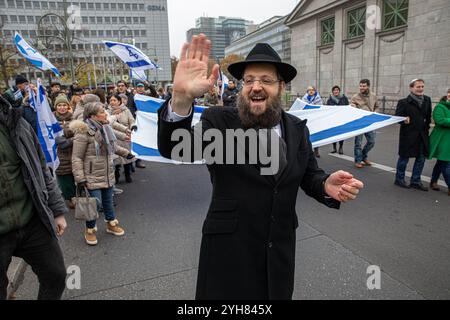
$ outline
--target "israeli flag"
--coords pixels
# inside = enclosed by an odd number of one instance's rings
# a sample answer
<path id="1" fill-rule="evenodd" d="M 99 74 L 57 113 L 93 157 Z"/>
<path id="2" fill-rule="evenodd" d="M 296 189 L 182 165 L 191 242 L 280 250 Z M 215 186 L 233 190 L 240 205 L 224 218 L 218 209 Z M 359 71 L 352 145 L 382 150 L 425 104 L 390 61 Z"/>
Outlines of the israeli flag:
<path id="1" fill-rule="evenodd" d="M 299 118 L 308 120 L 307 125 L 310 132 L 310 137 L 313 147 L 319 147 L 352 138 L 368 132 L 374 131 L 390 125 L 405 121 L 405 118 L 370 112 L 350 106 L 335 106 L 309 105 L 300 99 L 297 99 L 290 110 L 289 113 Z"/>
<path id="2" fill-rule="evenodd" d="M 143 81 L 147 81 L 148 80 L 147 76 L 145 72 L 145 70 L 142 70 L 130 69 L 130 78 L 133 80 Z"/>
<path id="3" fill-rule="evenodd" d="M 49 70 L 53 71 L 53 72 L 57 77 L 61 77 L 61 75 L 55 66 L 52 64 L 42 55 L 36 50 L 28 44 L 20 34 L 16 32 L 14 39 L 15 44 L 20 54 L 27 60 L 37 68 L 44 71 Z"/>
<path id="4" fill-rule="evenodd" d="M 310 137 L 313 147 L 318 147 L 355 137 L 362 134 L 404 121 L 405 118 L 373 113 L 348 106 L 309 106 L 305 103 L 299 105 L 296 101 L 294 110 L 287 112 L 303 120 L 308 120 L 307 125 L 310 132 Z M 138 111 L 136 124 L 139 129 L 132 137 L 132 152 L 140 159 L 155 162 L 175 163 L 175 162 L 161 157 L 157 147 L 158 121 L 157 111 L 165 101 L 158 99 L 139 95 L 135 95 L 135 100 Z M 193 127 L 199 122 L 201 115 L 206 108 L 201 106 L 195 106 L 194 111 Z"/>
<path id="5" fill-rule="evenodd" d="M 228 87 L 229 80 L 227 76 L 221 71 L 220 72 L 220 80 L 222 80 L 222 85 L 220 89 L 220 97 L 219 97 L 221 100 L 224 92 Z"/>
<path id="6" fill-rule="evenodd" d="M 37 133 L 38 139 L 46 159 L 47 166 L 53 170 L 54 173 L 59 166 L 60 162 L 57 153 L 56 138 L 63 136 L 63 130 L 52 112 L 46 96 L 46 91 L 39 78 L 37 84 L 37 95 L 33 90 L 29 88 L 29 101 L 31 106 L 33 107 L 37 114 Z"/>
<path id="7" fill-rule="evenodd" d="M 146 55 L 139 49 L 134 45 L 116 42 L 108 41 L 103 41 L 104 44 L 126 64 L 127 64 L 129 68 L 134 69 L 144 70 L 151 69 L 157 69 L 160 67 L 154 62 Z"/>

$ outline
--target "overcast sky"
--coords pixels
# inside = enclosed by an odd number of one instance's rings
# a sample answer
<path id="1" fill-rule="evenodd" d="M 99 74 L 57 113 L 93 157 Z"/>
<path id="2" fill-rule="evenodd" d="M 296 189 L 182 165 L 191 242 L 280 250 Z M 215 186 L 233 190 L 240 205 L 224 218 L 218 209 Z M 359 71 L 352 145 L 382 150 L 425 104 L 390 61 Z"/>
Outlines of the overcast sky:
<path id="1" fill-rule="evenodd" d="M 292 11 L 298 2 L 298 0 L 280 0 L 276 1 L 272 0 L 218 0 L 214 1 L 208 0 L 191 0 L 187 1 L 175 0 L 168 0 L 169 27 L 170 37 L 171 55 L 179 56 L 182 44 L 186 41 L 186 31 L 194 27 L 196 18 L 203 16 L 214 17 L 222 16 L 237 17 L 252 21 L 257 24 L 277 15 L 287 15 Z"/>

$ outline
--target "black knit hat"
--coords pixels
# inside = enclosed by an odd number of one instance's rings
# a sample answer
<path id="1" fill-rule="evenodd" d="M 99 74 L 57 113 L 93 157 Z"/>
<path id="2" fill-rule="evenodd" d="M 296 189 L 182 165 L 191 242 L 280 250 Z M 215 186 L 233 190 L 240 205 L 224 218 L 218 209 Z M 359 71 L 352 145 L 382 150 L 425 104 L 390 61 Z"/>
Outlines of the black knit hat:
<path id="1" fill-rule="evenodd" d="M 16 86 L 20 84 L 27 83 L 29 82 L 26 78 L 21 75 L 17 75 L 19 76 L 16 76 L 15 81 Z"/>
<path id="2" fill-rule="evenodd" d="M 242 80 L 245 69 L 249 64 L 260 63 L 266 63 L 274 65 L 277 69 L 284 82 L 287 83 L 291 82 L 297 75 L 297 70 L 291 64 L 283 63 L 280 57 L 276 52 L 269 44 L 263 43 L 258 43 L 252 50 L 248 55 L 245 61 L 238 62 L 230 65 L 228 68 L 229 73 L 237 79 Z"/>

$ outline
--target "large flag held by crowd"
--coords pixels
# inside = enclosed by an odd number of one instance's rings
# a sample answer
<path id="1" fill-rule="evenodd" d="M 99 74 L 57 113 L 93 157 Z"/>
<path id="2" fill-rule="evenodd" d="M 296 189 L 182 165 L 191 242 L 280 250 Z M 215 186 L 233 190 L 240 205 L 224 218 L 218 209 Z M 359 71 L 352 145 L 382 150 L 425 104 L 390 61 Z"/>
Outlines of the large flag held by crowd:
<path id="1" fill-rule="evenodd" d="M 313 147 L 318 147 L 344 140 L 397 123 L 404 121 L 405 118 L 373 113 L 348 106 L 310 106 L 298 100 L 293 106 L 289 113 L 301 119 L 306 120 L 311 136 L 311 140 Z M 174 163 L 173 161 L 163 158 L 158 151 L 157 143 L 158 121 L 157 111 L 165 101 L 140 95 L 136 95 L 135 99 L 137 108 L 137 121 L 138 131 L 132 135 L 132 151 L 138 158 L 148 161 L 157 162 Z M 202 113 L 207 107 L 195 106 L 194 113 L 193 126 L 199 121 Z"/>
<path id="2" fill-rule="evenodd" d="M 299 118 L 308 120 L 307 125 L 310 132 L 310 137 L 313 147 L 318 147 L 349 139 L 365 133 L 377 130 L 387 126 L 401 122 L 405 120 L 405 118 L 370 112 L 349 106 L 337 106 L 309 105 L 300 99 L 297 99 L 293 105 L 289 112 Z"/>
<path id="3" fill-rule="evenodd" d="M 28 44 L 20 34 L 16 32 L 14 38 L 14 42 L 20 54 L 28 61 L 34 66 L 39 69 L 44 71 L 49 70 L 53 71 L 56 76 L 61 77 L 61 75 L 56 67 L 52 63 L 36 50 Z"/>
<path id="4" fill-rule="evenodd" d="M 57 154 L 56 138 L 63 136 L 63 131 L 57 120 L 52 112 L 46 95 L 46 91 L 39 78 L 37 81 L 37 92 L 35 92 L 29 87 L 29 98 L 30 106 L 36 111 L 37 117 L 37 136 L 46 159 L 47 166 L 55 171 L 58 167 L 60 163 Z"/>

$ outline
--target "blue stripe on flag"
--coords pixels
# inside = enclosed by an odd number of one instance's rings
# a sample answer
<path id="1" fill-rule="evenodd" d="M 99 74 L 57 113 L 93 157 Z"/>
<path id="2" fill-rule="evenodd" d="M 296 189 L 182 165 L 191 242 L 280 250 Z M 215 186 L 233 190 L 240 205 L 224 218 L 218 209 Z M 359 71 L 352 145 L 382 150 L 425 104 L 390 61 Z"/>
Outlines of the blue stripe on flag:
<path id="1" fill-rule="evenodd" d="M 147 66 L 151 65 L 151 64 L 144 60 L 140 60 L 140 61 L 127 62 L 127 65 L 131 68 L 137 68 L 145 66 Z"/>
<path id="2" fill-rule="evenodd" d="M 310 105 L 306 105 L 303 110 L 310 110 L 319 109 L 322 107 L 320 106 Z"/>
<path id="3" fill-rule="evenodd" d="M 310 140 L 312 143 L 330 138 L 339 135 L 362 129 L 379 122 L 385 121 L 390 119 L 392 117 L 377 114 L 373 114 L 348 123 L 344 125 L 328 129 L 311 135 Z"/>
<path id="4" fill-rule="evenodd" d="M 132 150 L 137 154 L 140 156 L 159 157 L 161 157 L 161 155 L 158 150 L 142 146 L 142 145 L 136 143 L 132 143 Z"/>
<path id="5" fill-rule="evenodd" d="M 148 113 L 157 113 L 157 112 L 160 108 L 162 106 L 163 102 L 154 101 L 154 100 L 143 101 L 136 99 L 135 101 L 138 111 L 140 111 Z"/>
<path id="6" fill-rule="evenodd" d="M 164 103 L 166 101 L 158 99 L 144 101 L 137 99 L 135 99 L 135 103 L 138 111 L 156 114 L 161 107 Z M 194 106 L 194 113 L 198 113 L 202 114 L 208 107 L 200 106 Z"/>

